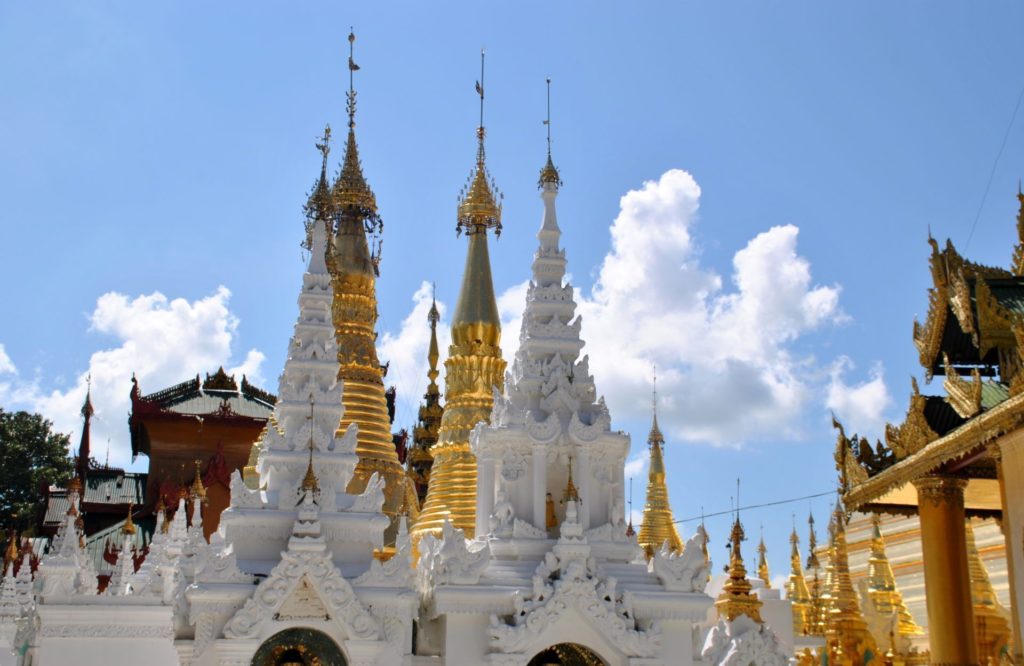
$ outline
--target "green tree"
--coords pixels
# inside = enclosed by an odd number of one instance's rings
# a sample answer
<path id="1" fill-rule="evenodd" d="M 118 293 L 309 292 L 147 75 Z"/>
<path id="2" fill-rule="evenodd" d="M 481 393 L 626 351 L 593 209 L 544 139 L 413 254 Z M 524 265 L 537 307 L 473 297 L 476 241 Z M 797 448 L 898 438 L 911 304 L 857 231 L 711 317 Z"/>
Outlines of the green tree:
<path id="1" fill-rule="evenodd" d="M 68 454 L 69 435 L 52 432 L 52 423 L 40 415 L 23 411 L 8 412 L 0 408 L 0 525 L 9 525 L 12 518 L 20 530 L 36 525 L 37 512 L 42 509 L 40 490 L 44 484 L 55 484 L 63 486 L 70 480 L 73 466 Z"/>

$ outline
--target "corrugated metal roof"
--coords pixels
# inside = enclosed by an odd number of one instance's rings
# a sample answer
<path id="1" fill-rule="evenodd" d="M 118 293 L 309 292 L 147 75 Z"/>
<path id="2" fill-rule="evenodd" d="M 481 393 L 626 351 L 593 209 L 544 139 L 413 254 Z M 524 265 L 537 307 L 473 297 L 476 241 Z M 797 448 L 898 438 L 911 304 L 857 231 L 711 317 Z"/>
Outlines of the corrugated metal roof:
<path id="1" fill-rule="evenodd" d="M 122 547 L 124 536 L 121 532 L 125 521 L 123 520 L 86 538 L 86 551 L 98 575 L 110 574 L 114 567 L 104 559 L 104 553 L 108 550 L 119 551 Z M 131 535 L 132 543 L 137 551 L 141 550 L 149 545 L 155 528 L 155 519 L 151 517 L 145 517 L 134 521 L 137 529 L 135 534 Z"/>
<path id="2" fill-rule="evenodd" d="M 229 408 L 231 414 L 261 419 L 268 419 L 272 413 L 274 407 L 258 400 L 239 393 L 224 391 L 205 391 L 164 406 L 166 410 L 182 414 L 210 415 Z"/>

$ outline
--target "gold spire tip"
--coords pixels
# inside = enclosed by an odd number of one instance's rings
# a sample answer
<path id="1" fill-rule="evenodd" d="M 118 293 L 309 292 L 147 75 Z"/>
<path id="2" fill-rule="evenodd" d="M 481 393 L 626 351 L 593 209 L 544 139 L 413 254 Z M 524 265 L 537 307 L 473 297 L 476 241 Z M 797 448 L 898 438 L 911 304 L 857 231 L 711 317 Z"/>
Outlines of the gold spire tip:
<path id="1" fill-rule="evenodd" d="M 562 183 L 559 172 L 553 163 L 551 146 L 552 142 L 551 131 L 551 77 L 546 78 L 547 92 L 547 115 L 543 123 L 546 127 L 547 131 L 547 160 L 540 172 L 538 187 L 543 189 L 545 185 L 553 186 L 556 191 Z"/>

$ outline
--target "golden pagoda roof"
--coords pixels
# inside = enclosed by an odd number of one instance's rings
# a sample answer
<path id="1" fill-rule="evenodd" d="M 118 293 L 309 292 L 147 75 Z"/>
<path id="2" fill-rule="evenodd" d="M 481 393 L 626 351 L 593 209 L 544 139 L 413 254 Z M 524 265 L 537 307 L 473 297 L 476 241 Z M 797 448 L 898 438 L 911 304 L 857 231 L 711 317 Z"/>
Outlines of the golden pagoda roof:
<path id="1" fill-rule="evenodd" d="M 648 468 L 648 483 L 642 521 L 638 535 L 638 543 L 645 551 L 648 558 L 666 542 L 672 552 L 682 552 L 683 545 L 676 528 L 669 500 L 663 455 L 665 440 L 657 421 L 657 395 L 655 390 L 652 395 L 652 425 L 648 438 L 648 443 L 650 456 Z"/>
<path id="2" fill-rule="evenodd" d="M 857 661 L 869 651 L 878 654 L 877 645 L 862 614 L 857 593 L 853 585 L 849 567 L 847 543 L 845 533 L 846 515 L 841 503 L 837 502 L 831 525 L 831 547 L 826 579 L 827 591 L 825 621 L 825 634 L 828 649 L 833 653 L 837 652 Z"/>
<path id="3" fill-rule="evenodd" d="M 739 615 L 746 615 L 756 622 L 761 623 L 760 610 L 762 603 L 757 596 L 752 594 L 752 585 L 748 579 L 741 551 L 741 544 L 745 537 L 743 528 L 737 515 L 732 528 L 730 538 L 730 556 L 728 570 L 728 577 L 715 604 L 719 617 L 731 621 L 735 620 Z"/>

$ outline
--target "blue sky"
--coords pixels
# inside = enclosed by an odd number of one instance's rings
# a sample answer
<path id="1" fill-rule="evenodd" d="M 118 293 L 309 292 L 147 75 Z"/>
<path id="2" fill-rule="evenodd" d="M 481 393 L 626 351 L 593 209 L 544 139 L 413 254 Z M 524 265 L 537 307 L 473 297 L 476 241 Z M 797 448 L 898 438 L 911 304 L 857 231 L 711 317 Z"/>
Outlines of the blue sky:
<path id="1" fill-rule="evenodd" d="M 1013 126 L 972 237 L 968 237 L 1021 86 L 1021 5 L 1014 3 L 596 3 L 432 4 L 249 3 L 242 5 L 17 2 L 0 5 L 0 226 L 3 240 L 0 404 L 44 410 L 60 427 L 75 428 L 85 372 L 95 374 L 100 448 L 110 436 L 113 462 L 125 461 L 127 398 L 132 370 L 150 392 L 224 364 L 250 372 L 273 391 L 291 330 L 301 270 L 301 206 L 319 168 L 313 142 L 327 121 L 343 136 L 346 35 L 351 24 L 357 31 L 359 138 L 363 163 L 386 223 L 379 326 L 396 382 L 407 388 L 398 421 L 410 426 L 421 383 L 425 282 L 436 282 L 439 301 L 454 303 L 465 249 L 454 233 L 455 198 L 473 161 L 479 49 L 487 48 L 488 165 L 504 194 L 504 235 L 491 247 L 495 282 L 509 318 L 503 347 L 515 347 L 517 288 L 527 278 L 541 211 L 534 184 L 544 157 L 544 77 L 553 78 L 554 154 L 564 179 L 559 214 L 599 391 L 608 394 L 614 423 L 633 435 L 635 455 L 641 454 L 649 422 L 649 364 L 658 362 L 672 502 L 679 517 L 728 508 L 739 475 L 745 504 L 825 491 L 834 486 L 829 408 L 860 430 L 877 435 L 885 420 L 901 420 L 912 374 L 921 376 L 910 334 L 912 318 L 926 312 L 928 228 L 978 262 L 1007 265 L 1015 238 L 1016 186 L 1024 171 L 1024 119 Z M 806 515 L 807 502 L 747 514 L 748 533 L 764 523 L 775 571 L 785 571 L 790 512 Z M 720 549 L 727 527 L 720 519 L 708 525 Z M 639 509 L 645 480 L 639 458 L 634 498 Z M 827 503 L 813 503 L 823 525 Z"/>

